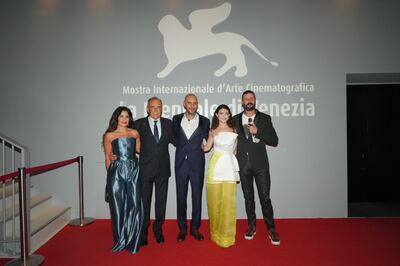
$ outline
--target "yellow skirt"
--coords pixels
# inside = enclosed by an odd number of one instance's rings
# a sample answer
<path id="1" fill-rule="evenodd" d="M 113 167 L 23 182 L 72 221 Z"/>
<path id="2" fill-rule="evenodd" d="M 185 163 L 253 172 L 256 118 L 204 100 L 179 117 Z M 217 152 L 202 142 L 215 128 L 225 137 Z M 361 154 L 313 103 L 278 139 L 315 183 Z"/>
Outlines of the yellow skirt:
<path id="1" fill-rule="evenodd" d="M 217 182 L 213 181 L 213 169 L 216 162 L 218 160 L 219 154 L 214 152 L 210 160 L 206 182 L 207 203 L 210 227 L 210 232 L 211 240 L 219 246 L 227 248 L 228 247 L 234 245 L 236 233 L 236 182 Z"/>

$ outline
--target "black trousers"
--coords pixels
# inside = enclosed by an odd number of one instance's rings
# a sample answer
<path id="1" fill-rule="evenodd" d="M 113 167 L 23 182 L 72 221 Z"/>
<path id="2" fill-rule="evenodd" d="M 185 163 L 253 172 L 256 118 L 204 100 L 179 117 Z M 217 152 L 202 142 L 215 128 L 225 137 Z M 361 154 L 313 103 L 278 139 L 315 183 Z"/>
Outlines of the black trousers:
<path id="1" fill-rule="evenodd" d="M 150 215 L 153 185 L 154 183 L 155 191 L 155 220 L 153 224 L 153 231 L 155 235 L 162 232 L 162 226 L 165 220 L 166 208 L 168 185 L 169 177 L 144 177 L 141 181 L 142 195 L 144 214 L 142 236 L 147 236 L 148 227 L 150 222 Z"/>
<path id="2" fill-rule="evenodd" d="M 240 169 L 240 174 L 241 184 L 245 200 L 245 207 L 249 226 L 255 226 L 256 224 L 255 202 L 254 199 L 254 190 L 253 179 L 255 181 L 257 188 L 262 211 L 264 220 L 268 228 L 269 229 L 273 229 L 275 226 L 274 222 L 273 209 L 270 197 L 270 176 L 268 168 L 256 169 L 255 170 L 251 163 L 248 159 L 245 166 L 243 169 Z"/>

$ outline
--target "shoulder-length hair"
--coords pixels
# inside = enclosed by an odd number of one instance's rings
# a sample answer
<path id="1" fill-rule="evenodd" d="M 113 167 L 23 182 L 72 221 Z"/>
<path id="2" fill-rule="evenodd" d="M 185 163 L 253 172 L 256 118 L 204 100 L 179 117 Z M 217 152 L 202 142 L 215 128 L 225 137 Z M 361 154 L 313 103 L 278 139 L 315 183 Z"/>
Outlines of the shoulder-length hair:
<path id="1" fill-rule="evenodd" d="M 211 129 L 216 129 L 219 125 L 219 121 L 217 116 L 218 112 L 222 109 L 224 109 L 228 111 L 230 116 L 227 122 L 227 124 L 230 128 L 234 129 L 234 124 L 232 115 L 230 109 L 227 105 L 223 104 L 222 104 L 218 106 L 214 113 L 212 120 Z"/>
<path id="2" fill-rule="evenodd" d="M 118 123 L 118 118 L 123 111 L 125 111 L 128 113 L 129 119 L 127 127 L 133 129 L 133 124 L 134 122 L 131 110 L 125 106 L 118 106 L 114 111 L 109 121 L 109 123 L 108 127 L 103 135 L 103 139 L 106 133 L 115 131 L 117 129 Z"/>

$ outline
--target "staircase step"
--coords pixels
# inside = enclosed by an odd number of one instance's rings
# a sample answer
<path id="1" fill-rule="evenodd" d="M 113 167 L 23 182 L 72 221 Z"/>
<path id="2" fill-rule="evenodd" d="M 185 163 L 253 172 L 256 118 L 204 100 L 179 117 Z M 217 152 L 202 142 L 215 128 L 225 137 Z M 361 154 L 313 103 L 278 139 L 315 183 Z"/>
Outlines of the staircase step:
<path id="1" fill-rule="evenodd" d="M 71 207 L 61 207 L 52 205 L 45 210 L 44 209 L 31 217 L 31 252 L 34 252 L 48 241 L 62 229 L 68 224 L 71 219 Z M 20 252 L 19 239 L 20 232 L 17 229 L 14 241 L 11 236 L 7 236 L 6 241 L 9 241 L 8 247 L 9 251 L 4 253 L 4 247 L 1 248 L 0 253 L 0 257 L 18 257 Z M 16 228 L 19 228 L 19 220 L 16 220 Z"/>
<path id="2" fill-rule="evenodd" d="M 56 206 L 51 204 L 51 200 L 50 200 L 44 204 L 48 205 L 47 206 L 40 209 L 40 211 L 34 212 L 32 212 L 31 217 L 31 235 L 34 235 L 60 216 L 69 211 L 71 207 L 60 206 Z M 19 228 L 19 215 L 16 220 L 16 225 L 15 223 L 16 228 Z M 16 230 L 16 237 L 19 238 L 19 230 Z"/>
<path id="3" fill-rule="evenodd" d="M 9 181 L 5 183 L 0 185 L 0 200 L 3 196 L 3 188 L 5 188 L 5 197 L 7 197 L 11 195 L 12 193 L 12 186 L 13 182 L 11 181 Z M 16 194 L 18 191 L 18 183 L 14 181 L 14 190 Z"/>
<path id="4" fill-rule="evenodd" d="M 31 220 L 31 235 L 33 235 L 37 233 L 37 232 L 41 230 L 59 217 L 71 209 L 70 207 L 56 206 L 51 206 L 39 214 L 37 215 L 32 215 Z"/>
<path id="5" fill-rule="evenodd" d="M 66 206 L 64 203 L 38 190 L 31 185 L 30 188 L 30 212 L 31 252 L 33 252 L 43 245 L 66 225 L 68 224 L 71 218 L 71 207 Z M 20 257 L 20 242 L 19 238 L 20 234 L 19 225 L 20 221 L 19 212 L 19 195 L 18 182 L 8 182 L 4 185 L 0 185 L 0 239 L 0 257 Z M 3 219 L 4 211 L 6 215 Z M 14 203 L 13 200 L 13 192 L 14 194 Z"/>
<path id="6" fill-rule="evenodd" d="M 31 252 L 35 251 L 48 241 L 55 235 L 65 226 L 68 224 L 71 218 L 71 207 L 59 207 L 53 206 L 41 215 L 37 217 L 33 218 L 31 225 Z"/>
<path id="7" fill-rule="evenodd" d="M 31 209 L 50 199 L 52 197 L 48 195 L 39 194 L 35 194 L 37 195 L 31 195 Z M 15 203 L 14 208 L 14 214 L 16 217 L 16 219 L 19 219 L 19 202 L 18 195 L 16 195 Z M 6 208 L 6 216 L 5 218 L 6 222 L 12 219 L 13 214 L 12 211 L 12 206 L 10 206 Z M 0 216 L 3 220 L 3 211 L 0 211 Z M 8 201 L 10 204 L 7 205 L 11 205 L 11 200 L 10 198 Z M 1 223 L 4 221 L 2 220 L 0 223 Z"/>

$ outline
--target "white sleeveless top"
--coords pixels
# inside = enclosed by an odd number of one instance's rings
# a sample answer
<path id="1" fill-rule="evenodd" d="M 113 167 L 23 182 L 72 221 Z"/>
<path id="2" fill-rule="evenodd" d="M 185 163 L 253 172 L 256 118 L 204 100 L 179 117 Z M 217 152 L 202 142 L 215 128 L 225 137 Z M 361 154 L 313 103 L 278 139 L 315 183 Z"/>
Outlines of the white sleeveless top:
<path id="1" fill-rule="evenodd" d="M 214 181 L 240 181 L 239 174 L 239 165 L 237 160 L 234 154 L 236 147 L 237 142 L 236 141 L 238 135 L 233 132 L 220 132 L 214 136 L 214 152 L 217 152 L 221 154 L 215 165 L 214 172 Z"/>

